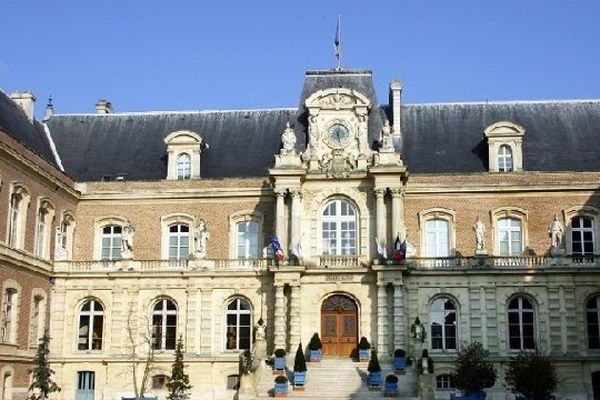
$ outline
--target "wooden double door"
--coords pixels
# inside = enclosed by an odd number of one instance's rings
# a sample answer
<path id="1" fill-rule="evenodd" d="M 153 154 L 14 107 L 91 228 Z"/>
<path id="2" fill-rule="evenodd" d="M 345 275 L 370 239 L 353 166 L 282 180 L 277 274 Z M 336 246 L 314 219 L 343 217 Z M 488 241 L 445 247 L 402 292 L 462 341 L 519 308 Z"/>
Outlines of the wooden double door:
<path id="1" fill-rule="evenodd" d="M 358 326 L 358 316 L 356 303 L 352 299 L 347 296 L 341 295 L 334 295 L 324 300 L 321 310 L 321 334 L 324 356 L 343 357 L 352 357 L 357 349 Z"/>

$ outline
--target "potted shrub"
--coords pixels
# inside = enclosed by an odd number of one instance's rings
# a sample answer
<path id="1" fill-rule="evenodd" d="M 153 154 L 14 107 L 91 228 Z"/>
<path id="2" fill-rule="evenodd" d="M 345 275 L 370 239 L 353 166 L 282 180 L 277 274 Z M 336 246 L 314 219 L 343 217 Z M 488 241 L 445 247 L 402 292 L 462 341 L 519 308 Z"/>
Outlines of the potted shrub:
<path id="1" fill-rule="evenodd" d="M 360 340 L 358 345 L 359 353 L 359 360 L 361 361 L 365 361 L 369 360 L 371 351 L 371 346 L 368 340 L 363 335 Z"/>
<path id="2" fill-rule="evenodd" d="M 429 356 L 428 351 L 427 349 L 423 349 L 421 357 L 418 361 L 417 366 L 417 372 L 420 374 L 429 374 L 434 372 L 434 368 L 433 359 Z"/>
<path id="3" fill-rule="evenodd" d="M 294 390 L 304 390 L 305 381 L 306 375 L 306 362 L 304 354 L 302 348 L 302 344 L 300 343 L 296 352 L 294 363 Z"/>
<path id="4" fill-rule="evenodd" d="M 286 351 L 282 349 L 276 349 L 274 353 L 274 364 L 273 362 L 274 373 L 278 374 L 284 372 L 286 367 L 286 362 L 285 358 L 286 354 Z"/>
<path id="5" fill-rule="evenodd" d="M 320 362 L 322 357 L 322 344 L 320 339 L 318 333 L 315 332 L 311 338 L 308 346 L 309 348 L 309 357 L 311 362 Z"/>
<path id="6" fill-rule="evenodd" d="M 397 374 L 404 374 L 404 371 L 406 367 L 406 354 L 404 350 L 402 349 L 396 349 L 394 352 L 394 356 L 393 363 L 396 375 Z"/>
<path id="7" fill-rule="evenodd" d="M 288 389 L 288 378 L 284 375 L 279 375 L 275 378 L 274 391 L 274 397 L 287 397 Z"/>
<path id="8" fill-rule="evenodd" d="M 491 387 L 495 384 L 496 378 L 496 372 L 491 362 L 487 359 L 488 353 L 479 342 L 473 342 L 458 353 L 454 369 L 452 374 L 454 378 L 456 388 L 462 391 L 466 399 L 484 399 L 486 395 L 483 389 Z"/>
<path id="9" fill-rule="evenodd" d="M 379 390 L 381 383 L 381 367 L 377 356 L 377 352 L 373 350 L 367 369 L 369 373 L 368 378 L 368 385 L 370 390 Z"/>
<path id="10" fill-rule="evenodd" d="M 385 397 L 397 397 L 399 393 L 398 386 L 398 377 L 392 374 L 388 374 L 385 379 L 384 394 Z"/>
<path id="11" fill-rule="evenodd" d="M 512 392 L 518 400 L 548 400 L 553 398 L 552 393 L 558 383 L 555 367 L 552 359 L 537 350 L 533 352 L 522 352 L 516 357 L 511 359 L 508 365 L 505 379 Z"/>

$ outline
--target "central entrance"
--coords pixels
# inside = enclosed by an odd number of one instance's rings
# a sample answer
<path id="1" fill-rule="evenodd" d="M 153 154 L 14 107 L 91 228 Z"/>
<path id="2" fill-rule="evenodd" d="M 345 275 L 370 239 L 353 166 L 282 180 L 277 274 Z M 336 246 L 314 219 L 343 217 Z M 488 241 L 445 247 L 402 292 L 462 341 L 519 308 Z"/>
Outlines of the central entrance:
<path id="1" fill-rule="evenodd" d="M 358 331 L 357 327 L 358 315 L 358 308 L 354 300 L 345 295 L 337 294 L 325 299 L 321 308 L 321 333 L 323 348 L 323 356 L 350 357 L 357 348 L 357 341 Z"/>

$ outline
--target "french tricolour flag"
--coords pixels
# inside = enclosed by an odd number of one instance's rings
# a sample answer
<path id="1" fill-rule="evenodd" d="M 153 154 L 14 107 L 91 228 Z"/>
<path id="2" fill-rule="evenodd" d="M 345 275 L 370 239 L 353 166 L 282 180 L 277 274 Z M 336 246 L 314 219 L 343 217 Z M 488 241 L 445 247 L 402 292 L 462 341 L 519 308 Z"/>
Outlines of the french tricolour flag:
<path id="1" fill-rule="evenodd" d="M 394 261 L 399 262 L 400 262 L 405 258 L 407 245 L 406 244 L 406 240 L 405 240 L 401 242 L 399 236 L 397 236 L 395 241 L 393 253 L 393 257 Z"/>
<path id="2" fill-rule="evenodd" d="M 276 236 L 272 234 L 269 238 L 269 243 L 273 250 L 279 262 L 284 262 L 286 258 L 285 254 L 282 249 L 280 244 Z"/>

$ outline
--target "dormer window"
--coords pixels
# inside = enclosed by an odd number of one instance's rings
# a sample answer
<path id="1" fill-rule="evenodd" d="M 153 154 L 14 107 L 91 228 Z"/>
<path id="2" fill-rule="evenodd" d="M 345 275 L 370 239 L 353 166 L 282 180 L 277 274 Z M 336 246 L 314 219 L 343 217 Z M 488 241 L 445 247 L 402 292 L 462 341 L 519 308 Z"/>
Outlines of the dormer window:
<path id="1" fill-rule="evenodd" d="M 492 124 L 485 130 L 485 134 L 488 144 L 489 160 L 489 172 L 505 172 L 522 171 L 523 167 L 522 150 L 522 141 L 525 131 L 522 127 L 511 122 L 503 121 Z"/>
<path id="2" fill-rule="evenodd" d="M 171 133 L 163 140 L 167 146 L 168 159 L 167 166 L 167 179 L 174 180 L 181 180 L 196 179 L 200 178 L 201 151 L 203 140 L 197 133 L 190 131 L 183 130 Z"/>

